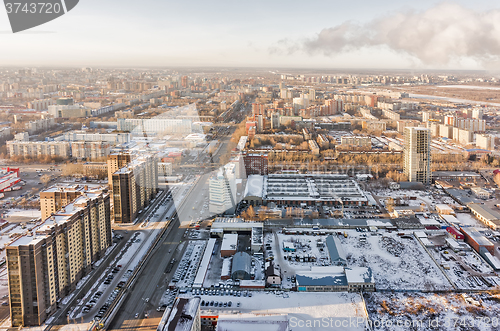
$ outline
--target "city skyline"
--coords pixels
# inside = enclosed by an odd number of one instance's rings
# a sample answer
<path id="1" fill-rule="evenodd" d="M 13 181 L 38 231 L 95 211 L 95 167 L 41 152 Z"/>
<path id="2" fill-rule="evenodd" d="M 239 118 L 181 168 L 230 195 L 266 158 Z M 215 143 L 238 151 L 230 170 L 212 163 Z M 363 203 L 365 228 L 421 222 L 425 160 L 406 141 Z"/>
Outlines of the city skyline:
<path id="1" fill-rule="evenodd" d="M 493 70 L 500 68 L 497 55 L 500 44 L 496 31 L 500 30 L 496 22 L 500 12 L 491 1 L 476 2 L 473 8 L 464 1 L 443 2 L 437 1 L 424 1 L 417 4 L 388 0 L 371 7 L 366 1 L 357 1 L 348 5 L 317 1 L 306 7 L 300 7 L 298 2 L 277 1 L 270 4 L 255 1 L 250 5 L 234 4 L 220 1 L 190 5 L 152 1 L 142 3 L 140 8 L 130 1 L 99 3 L 92 1 L 83 2 L 72 12 L 44 25 L 22 33 L 11 34 L 5 11 L 0 11 L 0 39 L 5 46 L 0 57 L 0 63 L 11 66 L 154 66 L 239 67 L 323 68 L 424 69 Z"/>

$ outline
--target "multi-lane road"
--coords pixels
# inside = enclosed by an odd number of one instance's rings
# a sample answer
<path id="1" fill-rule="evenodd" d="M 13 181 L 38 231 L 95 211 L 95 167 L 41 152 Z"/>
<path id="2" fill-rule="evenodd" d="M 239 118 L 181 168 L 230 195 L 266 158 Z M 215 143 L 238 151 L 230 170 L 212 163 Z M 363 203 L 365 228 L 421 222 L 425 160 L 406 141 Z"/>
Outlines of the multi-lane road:
<path id="1" fill-rule="evenodd" d="M 183 253 L 183 249 L 178 249 L 179 245 L 184 239 L 184 235 L 191 219 L 199 214 L 201 202 L 205 199 L 208 193 L 207 185 L 210 172 L 200 177 L 182 200 L 182 202 L 176 205 L 178 217 L 170 224 L 171 229 L 168 234 L 162 239 L 148 262 L 139 276 L 133 288 L 128 289 L 127 297 L 122 307 L 113 320 L 110 325 L 109 330 L 128 329 L 136 329 L 141 328 L 150 329 L 151 326 L 149 322 L 157 319 L 145 320 L 145 313 L 150 312 L 151 317 L 160 317 L 162 313 L 156 311 L 159 305 L 160 300 L 169 283 L 174 272 L 175 268 L 169 274 L 165 273 L 167 266 L 174 256 L 178 262 L 181 258 Z M 191 208 L 195 205 L 195 209 Z M 138 314 L 137 318 L 134 317 Z"/>

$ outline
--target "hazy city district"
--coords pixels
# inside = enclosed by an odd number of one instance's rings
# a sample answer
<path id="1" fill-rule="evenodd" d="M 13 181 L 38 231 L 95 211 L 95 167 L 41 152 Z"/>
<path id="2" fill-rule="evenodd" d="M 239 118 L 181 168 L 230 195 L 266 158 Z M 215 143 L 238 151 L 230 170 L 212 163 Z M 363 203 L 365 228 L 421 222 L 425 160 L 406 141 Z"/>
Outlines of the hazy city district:
<path id="1" fill-rule="evenodd" d="M 221 331 L 270 330 L 500 330 L 500 77 L 480 72 L 347 71 L 243 69 L 191 69 L 13 68 L 0 68 L 0 324 L 4 330 L 96 330 Z"/>

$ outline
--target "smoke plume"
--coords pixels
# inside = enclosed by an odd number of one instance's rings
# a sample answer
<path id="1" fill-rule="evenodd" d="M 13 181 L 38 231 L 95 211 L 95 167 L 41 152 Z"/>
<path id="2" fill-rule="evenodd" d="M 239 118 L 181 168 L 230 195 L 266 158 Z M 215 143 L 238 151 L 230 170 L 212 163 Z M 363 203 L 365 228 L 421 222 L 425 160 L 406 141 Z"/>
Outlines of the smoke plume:
<path id="1" fill-rule="evenodd" d="M 288 40 L 282 40 L 270 51 L 292 53 L 301 50 L 311 54 L 324 54 L 330 56 L 369 47 L 385 47 L 393 51 L 416 58 L 426 65 L 445 65 L 467 58 L 475 60 L 484 65 L 498 63 L 500 56 L 500 10 L 492 10 L 481 12 L 468 9 L 457 4 L 443 3 L 424 11 L 410 11 L 391 14 L 383 18 L 374 20 L 364 24 L 359 24 L 349 21 L 334 27 L 325 28 L 314 37 L 294 44 Z"/>

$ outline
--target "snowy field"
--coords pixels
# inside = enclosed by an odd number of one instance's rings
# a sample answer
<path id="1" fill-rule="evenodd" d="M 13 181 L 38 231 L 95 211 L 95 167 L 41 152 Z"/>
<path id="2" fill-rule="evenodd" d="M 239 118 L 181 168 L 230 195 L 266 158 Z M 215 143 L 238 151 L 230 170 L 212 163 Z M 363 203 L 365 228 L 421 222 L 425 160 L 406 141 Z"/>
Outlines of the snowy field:
<path id="1" fill-rule="evenodd" d="M 368 312 L 374 331 L 398 331 L 403 330 L 426 331 L 430 330 L 443 331 L 454 331 L 458 330 L 469 331 L 495 331 L 500 329 L 500 295 L 493 296 L 487 293 L 465 295 L 476 301 L 478 305 L 467 303 L 461 294 L 434 294 L 412 293 L 364 293 Z"/>
<path id="2" fill-rule="evenodd" d="M 7 220 L 13 221 L 21 219 L 25 219 L 27 220 L 39 218 L 41 217 L 41 211 L 36 209 L 10 209 L 12 210 L 8 210 L 7 214 L 5 216 Z"/>
<path id="3" fill-rule="evenodd" d="M 429 251 L 438 262 L 449 266 L 449 269 L 443 269 L 452 280 L 455 285 L 458 289 L 474 290 L 481 289 L 485 290 L 491 287 L 480 278 L 482 277 L 494 287 L 496 286 L 500 286 L 500 279 L 494 272 L 487 262 L 482 259 L 478 254 L 472 251 L 463 252 L 464 257 L 444 247 L 440 249 L 430 249 Z"/>
<path id="4" fill-rule="evenodd" d="M 271 292 L 254 291 L 252 297 L 212 296 L 201 296 L 202 300 L 215 300 L 224 302 L 232 301 L 232 308 L 210 308 L 214 311 L 232 313 L 236 312 L 260 314 L 288 314 L 289 326 L 291 331 L 310 331 L 331 330 L 358 331 L 365 330 L 366 316 L 362 299 L 359 294 L 355 293 L 336 292 L 320 293 L 301 293 L 293 292 L 280 294 L 278 295 Z M 335 327 L 335 321 L 345 326 Z M 321 324 L 322 321 L 329 324 L 326 326 Z M 312 323 L 310 327 L 306 326 L 308 322 Z M 237 302 L 240 302 L 240 307 L 236 307 Z M 209 308 L 202 308 L 203 311 Z"/>
<path id="5" fill-rule="evenodd" d="M 341 236 L 339 238 L 346 253 L 348 266 L 357 266 L 370 267 L 373 271 L 377 290 L 435 290 L 452 289 L 451 285 L 429 255 L 425 251 L 415 238 L 411 239 L 403 239 L 395 233 L 380 232 L 379 235 L 372 236 L 370 233 L 361 233 L 351 230 L 347 232 L 348 238 Z M 366 242 L 361 242 L 360 237 L 366 234 Z M 408 234 L 413 235 L 409 230 Z"/>

